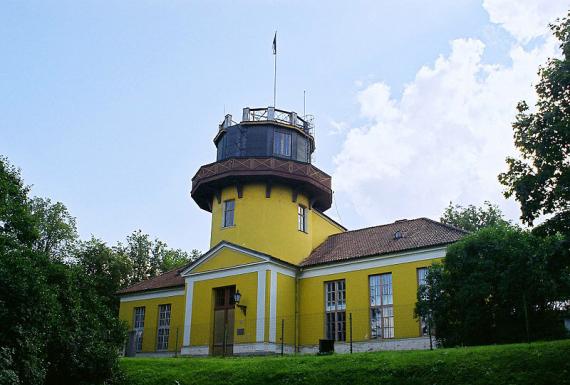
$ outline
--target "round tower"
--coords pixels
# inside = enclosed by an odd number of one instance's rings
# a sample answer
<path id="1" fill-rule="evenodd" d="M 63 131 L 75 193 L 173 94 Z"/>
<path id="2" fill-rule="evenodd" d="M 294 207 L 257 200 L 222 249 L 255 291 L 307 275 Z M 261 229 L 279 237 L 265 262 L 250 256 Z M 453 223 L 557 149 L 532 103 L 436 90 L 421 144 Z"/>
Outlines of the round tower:
<path id="1" fill-rule="evenodd" d="M 315 223 L 325 217 L 319 213 L 330 208 L 332 200 L 331 177 L 311 164 L 311 157 L 315 147 L 312 122 L 308 119 L 299 117 L 296 113 L 268 107 L 264 108 L 244 108 L 241 123 L 234 122 L 231 115 L 226 115 L 214 139 L 217 150 L 217 161 L 201 167 L 193 178 L 191 195 L 200 208 L 212 213 L 211 236 L 211 248 L 223 240 L 296 264 L 306 257 L 317 244 L 323 241 L 322 226 Z"/>

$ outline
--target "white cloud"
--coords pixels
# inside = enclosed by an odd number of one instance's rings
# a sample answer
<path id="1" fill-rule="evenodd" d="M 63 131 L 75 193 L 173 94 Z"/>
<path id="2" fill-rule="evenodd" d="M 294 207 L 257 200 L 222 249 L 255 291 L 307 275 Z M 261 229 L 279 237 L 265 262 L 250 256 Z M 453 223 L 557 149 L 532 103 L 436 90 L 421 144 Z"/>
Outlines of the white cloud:
<path id="1" fill-rule="evenodd" d="M 549 31 L 544 27 L 555 20 L 558 17 L 564 16 L 570 6 L 570 2 L 565 1 L 547 0 L 483 0 L 483 6 L 488 13 L 491 22 L 502 25 L 508 32 L 521 42 L 527 42 L 531 39 L 536 37 L 545 35 Z"/>
<path id="2" fill-rule="evenodd" d="M 346 122 L 340 121 L 330 120 L 329 122 L 332 128 L 333 129 L 329 130 L 329 135 L 338 135 L 343 133 L 348 129 L 348 125 Z"/>
<path id="3" fill-rule="evenodd" d="M 485 50 L 484 42 L 476 39 L 458 39 L 451 42 L 451 54 L 438 57 L 432 65 L 420 68 L 412 82 L 406 86 L 401 98 L 394 98 L 385 82 L 377 82 L 369 85 L 359 92 L 357 98 L 364 124 L 347 130 L 341 151 L 335 158 L 334 187 L 344 200 L 349 200 L 354 209 L 368 224 L 379 224 L 397 219 L 423 216 L 438 217 L 449 202 L 481 204 L 485 199 L 499 203 L 510 218 L 518 218 L 518 205 L 513 201 L 504 201 L 497 175 L 506 169 L 505 157 L 514 153 L 511 124 L 514 119 L 517 101 L 525 99 L 531 106 L 536 99 L 533 86 L 537 82 L 537 67 L 558 53 L 557 42 L 545 32 L 547 27 L 522 33 L 518 23 L 531 23 L 528 11 L 517 10 L 509 20 L 505 1 L 484 1 L 494 22 L 500 22 L 519 41 L 510 50 L 511 65 L 486 64 L 481 60 Z M 521 40 L 543 35 L 542 41 L 532 49 L 525 47 Z M 543 20 L 547 12 L 535 16 L 536 20 Z"/>

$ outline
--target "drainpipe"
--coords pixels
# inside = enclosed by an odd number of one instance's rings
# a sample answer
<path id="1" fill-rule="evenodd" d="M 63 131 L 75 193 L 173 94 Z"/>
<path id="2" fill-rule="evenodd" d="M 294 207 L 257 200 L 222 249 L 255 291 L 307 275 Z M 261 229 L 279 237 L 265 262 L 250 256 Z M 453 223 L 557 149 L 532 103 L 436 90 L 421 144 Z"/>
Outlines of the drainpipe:
<path id="1" fill-rule="evenodd" d="M 296 268 L 295 275 L 295 318 L 294 322 L 295 330 L 294 334 L 295 348 L 294 350 L 296 354 L 299 352 L 299 310 L 300 288 L 300 270 Z"/>

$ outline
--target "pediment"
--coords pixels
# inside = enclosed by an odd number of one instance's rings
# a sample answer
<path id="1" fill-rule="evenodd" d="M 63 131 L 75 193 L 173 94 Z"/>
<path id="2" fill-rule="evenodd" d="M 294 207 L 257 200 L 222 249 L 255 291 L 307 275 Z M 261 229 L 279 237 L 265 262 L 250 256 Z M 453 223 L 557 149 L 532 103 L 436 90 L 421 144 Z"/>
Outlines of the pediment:
<path id="1" fill-rule="evenodd" d="M 246 265 L 266 262 L 270 260 L 270 256 L 226 242 L 221 242 L 203 255 L 180 274 L 184 276 L 197 273 L 229 269 Z"/>

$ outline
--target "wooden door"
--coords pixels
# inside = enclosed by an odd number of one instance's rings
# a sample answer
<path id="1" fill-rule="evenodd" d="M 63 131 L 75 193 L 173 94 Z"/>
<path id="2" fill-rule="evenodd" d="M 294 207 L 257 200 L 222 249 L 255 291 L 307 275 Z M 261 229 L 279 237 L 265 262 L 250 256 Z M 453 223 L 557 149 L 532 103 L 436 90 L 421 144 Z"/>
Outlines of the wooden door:
<path id="1" fill-rule="evenodd" d="M 235 305 L 234 300 L 235 286 L 228 286 L 214 289 L 214 308 L 213 343 L 212 355 L 216 356 L 225 356 L 233 354 L 234 324 L 234 315 Z"/>

